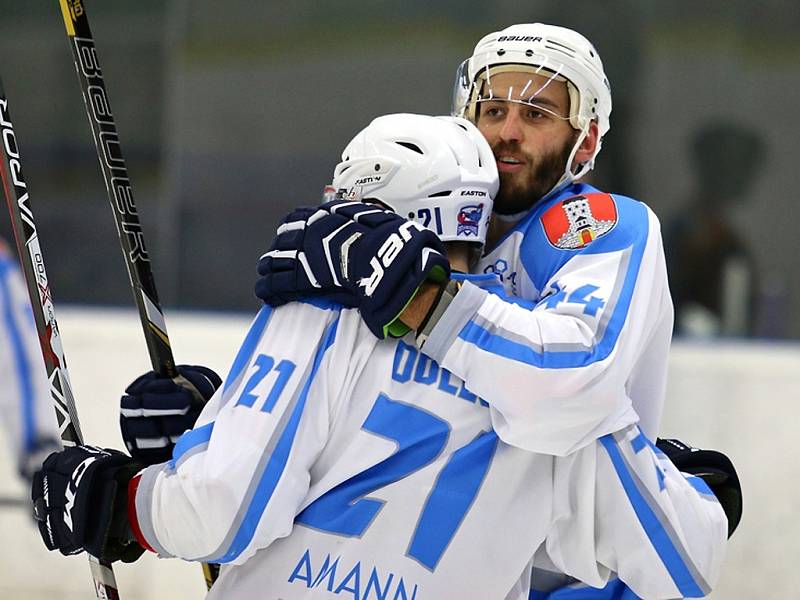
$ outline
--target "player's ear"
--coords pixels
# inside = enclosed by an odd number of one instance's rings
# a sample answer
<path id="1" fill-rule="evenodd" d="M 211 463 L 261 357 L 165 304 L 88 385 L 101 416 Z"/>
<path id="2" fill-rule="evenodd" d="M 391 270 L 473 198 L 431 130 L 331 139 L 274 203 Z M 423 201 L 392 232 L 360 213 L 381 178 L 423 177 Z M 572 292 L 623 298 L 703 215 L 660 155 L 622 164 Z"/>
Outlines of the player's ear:
<path id="1" fill-rule="evenodd" d="M 581 164 L 591 159 L 595 152 L 599 139 L 599 129 L 596 121 L 591 121 L 588 132 L 582 141 L 576 153 L 574 160 L 574 164 Z"/>

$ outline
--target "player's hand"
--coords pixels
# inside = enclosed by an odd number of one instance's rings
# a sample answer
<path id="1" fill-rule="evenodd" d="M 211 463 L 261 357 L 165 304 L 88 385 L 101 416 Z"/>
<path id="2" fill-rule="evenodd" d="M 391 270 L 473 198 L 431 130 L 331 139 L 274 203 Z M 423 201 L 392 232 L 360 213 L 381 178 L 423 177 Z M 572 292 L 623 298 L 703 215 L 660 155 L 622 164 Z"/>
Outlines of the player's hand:
<path id="1" fill-rule="evenodd" d="M 347 306 L 357 306 L 366 324 L 378 338 L 403 335 L 409 329 L 396 319 L 424 281 L 444 282 L 451 271 L 442 243 L 434 233 L 399 215 L 374 205 L 337 200 L 323 204 L 312 214 L 308 208 L 294 213 L 281 226 L 270 251 L 265 254 L 259 263 L 259 279 L 256 285 L 256 295 L 272 306 L 308 297 L 321 296 Z"/>
<path id="2" fill-rule="evenodd" d="M 658 439 L 656 445 L 672 462 L 681 472 L 700 477 L 708 486 L 717 498 L 721 505 L 728 519 L 728 538 L 732 535 L 741 520 L 742 512 L 742 495 L 740 483 L 735 469 L 730 459 L 725 455 L 717 451 L 694 448 L 676 439 Z"/>
<path id="3" fill-rule="evenodd" d="M 353 224 L 346 216 L 335 214 L 326 209 L 329 203 L 314 207 L 299 207 L 288 214 L 281 223 L 267 253 L 260 258 L 258 266 L 259 277 L 255 286 L 255 294 L 269 305 L 275 307 L 297 300 L 323 297 L 348 307 L 357 306 L 354 294 L 339 281 L 336 274 L 328 264 L 325 252 L 327 246 L 342 243 L 333 239 L 327 240 L 330 235 L 336 236 L 336 231 Z"/>
<path id="4" fill-rule="evenodd" d="M 65 555 L 75 554 L 85 550 L 97 557 L 112 561 L 134 562 L 144 551 L 130 532 L 127 516 L 127 483 L 142 466 L 122 452 L 87 446 L 73 446 L 51 454 L 44 462 L 41 470 L 34 474 L 31 490 L 35 518 L 43 541 L 49 550 L 58 550 Z"/>
<path id="5" fill-rule="evenodd" d="M 127 387 L 120 403 L 120 426 L 123 439 L 132 457 L 145 465 L 158 464 L 170 460 L 175 442 L 180 435 L 193 427 L 204 406 L 222 383 L 220 377 L 210 369 L 200 366 L 178 365 L 177 369 L 180 375 L 176 380 L 162 377 L 151 371 L 139 377 Z"/>

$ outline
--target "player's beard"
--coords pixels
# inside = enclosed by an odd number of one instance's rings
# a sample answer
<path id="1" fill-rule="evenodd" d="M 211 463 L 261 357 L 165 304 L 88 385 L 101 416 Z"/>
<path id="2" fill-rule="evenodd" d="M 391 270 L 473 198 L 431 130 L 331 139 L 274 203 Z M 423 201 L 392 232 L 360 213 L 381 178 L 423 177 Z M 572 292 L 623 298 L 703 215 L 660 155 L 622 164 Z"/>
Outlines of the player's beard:
<path id="1" fill-rule="evenodd" d="M 494 201 L 493 212 L 503 215 L 513 215 L 530 209 L 555 187 L 564 172 L 567 161 L 577 138 L 573 134 L 564 144 L 562 148 L 545 153 L 537 160 L 522 150 L 517 142 L 499 142 L 492 149 L 495 156 L 509 154 L 520 157 L 526 162 L 528 169 L 518 173 L 499 173 L 500 183 L 499 191 Z"/>

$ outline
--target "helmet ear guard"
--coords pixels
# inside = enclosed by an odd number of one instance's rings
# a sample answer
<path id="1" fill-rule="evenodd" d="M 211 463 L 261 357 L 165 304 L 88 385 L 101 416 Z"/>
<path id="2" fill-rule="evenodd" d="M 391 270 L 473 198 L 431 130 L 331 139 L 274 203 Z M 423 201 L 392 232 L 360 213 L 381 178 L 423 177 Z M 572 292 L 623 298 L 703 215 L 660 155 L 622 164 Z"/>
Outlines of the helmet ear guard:
<path id="1" fill-rule="evenodd" d="M 499 185 L 496 165 L 490 146 L 474 125 L 465 119 L 454 117 L 436 117 L 408 114 L 395 114 L 376 118 L 350 142 L 342 153 L 343 160 L 335 167 L 332 185 L 339 197 L 354 201 L 373 200 L 432 230 L 444 241 L 464 241 L 484 244 L 493 200 Z"/>

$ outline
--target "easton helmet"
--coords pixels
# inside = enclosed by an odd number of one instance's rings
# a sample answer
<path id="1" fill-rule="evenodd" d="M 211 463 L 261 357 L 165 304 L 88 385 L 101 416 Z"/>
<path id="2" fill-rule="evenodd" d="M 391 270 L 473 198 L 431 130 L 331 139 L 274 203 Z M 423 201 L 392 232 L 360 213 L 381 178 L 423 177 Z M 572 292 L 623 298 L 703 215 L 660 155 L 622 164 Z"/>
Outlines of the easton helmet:
<path id="1" fill-rule="evenodd" d="M 342 161 L 335 167 L 332 185 L 339 197 L 357 201 L 369 200 L 376 201 L 434 231 L 442 241 L 462 241 L 484 243 L 493 202 L 499 183 L 495 159 L 487 142 L 474 125 L 465 119 L 456 117 L 438 117 L 410 114 L 392 114 L 376 118 L 350 141 L 342 153 Z"/>

